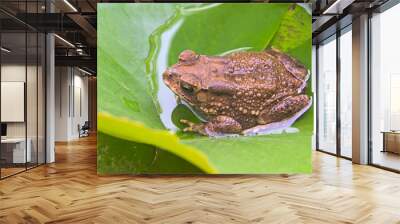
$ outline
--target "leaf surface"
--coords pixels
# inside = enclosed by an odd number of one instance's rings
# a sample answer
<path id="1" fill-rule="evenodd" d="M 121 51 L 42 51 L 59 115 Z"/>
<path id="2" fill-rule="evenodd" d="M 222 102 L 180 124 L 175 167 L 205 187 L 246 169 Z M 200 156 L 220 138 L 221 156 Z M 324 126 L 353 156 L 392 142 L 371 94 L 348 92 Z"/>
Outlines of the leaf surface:
<path id="1" fill-rule="evenodd" d="M 237 49 L 260 51 L 271 46 L 280 48 L 292 55 L 307 66 L 311 65 L 311 31 L 306 37 L 293 41 L 297 37 L 287 34 L 286 24 L 293 24 L 293 18 L 303 13 L 304 9 L 296 7 L 294 12 L 290 12 L 291 4 L 134 4 L 99 4 L 98 71 L 99 114 L 98 121 L 100 143 L 98 147 L 99 157 L 98 161 L 99 173 L 200 173 L 282 173 L 311 172 L 311 159 L 312 109 L 305 113 L 294 125 L 300 132 L 270 135 L 227 138 L 212 138 L 179 132 L 175 135 L 166 129 L 160 118 L 160 108 L 157 92 L 161 87 L 158 74 L 151 72 L 152 54 L 157 54 L 159 49 L 152 49 L 160 39 L 155 38 L 155 32 L 168 23 L 174 24 L 181 20 L 180 26 L 172 38 L 166 54 L 168 65 L 176 63 L 179 53 L 187 48 L 208 55 L 220 55 L 225 52 Z M 304 22 L 302 29 L 311 29 L 311 20 Z M 187 111 L 181 110 L 184 116 L 188 117 Z M 174 117 L 180 117 L 178 109 Z M 281 40 L 291 44 L 281 44 Z M 173 164 L 171 169 L 165 164 Z"/>

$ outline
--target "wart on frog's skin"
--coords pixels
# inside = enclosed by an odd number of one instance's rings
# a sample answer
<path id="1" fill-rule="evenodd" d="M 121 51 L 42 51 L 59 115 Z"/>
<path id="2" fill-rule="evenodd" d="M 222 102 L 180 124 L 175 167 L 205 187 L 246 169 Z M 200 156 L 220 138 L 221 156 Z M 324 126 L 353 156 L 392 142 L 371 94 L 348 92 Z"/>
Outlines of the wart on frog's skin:
<path id="1" fill-rule="evenodd" d="M 275 49 L 270 49 L 262 52 L 236 52 L 223 57 L 200 55 L 190 50 L 183 51 L 179 56 L 179 61 L 163 73 L 163 79 L 166 85 L 181 99 L 206 118 L 207 122 L 195 124 L 185 120 L 180 121 L 188 126 L 183 131 L 191 131 L 210 136 L 250 133 L 255 130 L 275 129 L 289 126 L 311 106 L 311 98 L 304 93 L 308 76 L 308 70 L 293 58 Z"/>

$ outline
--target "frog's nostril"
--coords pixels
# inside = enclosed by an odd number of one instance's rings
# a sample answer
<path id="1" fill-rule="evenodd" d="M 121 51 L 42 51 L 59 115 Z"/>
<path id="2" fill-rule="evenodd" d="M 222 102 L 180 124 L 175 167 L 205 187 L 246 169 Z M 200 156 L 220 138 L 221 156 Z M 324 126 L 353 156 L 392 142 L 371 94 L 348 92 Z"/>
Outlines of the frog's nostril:
<path id="1" fill-rule="evenodd" d="M 168 79 L 172 78 L 173 72 L 169 69 L 167 69 L 163 74 L 163 78 L 165 79 L 169 78 Z"/>

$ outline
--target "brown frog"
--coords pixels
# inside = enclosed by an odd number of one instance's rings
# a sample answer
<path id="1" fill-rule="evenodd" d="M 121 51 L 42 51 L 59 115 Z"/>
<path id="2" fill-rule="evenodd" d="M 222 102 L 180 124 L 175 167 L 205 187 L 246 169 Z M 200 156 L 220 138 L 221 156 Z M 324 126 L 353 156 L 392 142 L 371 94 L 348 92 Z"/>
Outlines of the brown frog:
<path id="1" fill-rule="evenodd" d="M 191 131 L 210 136 L 215 136 L 227 134 L 255 134 L 259 131 L 267 132 L 274 129 L 288 127 L 311 106 L 311 98 L 304 93 L 308 76 L 308 70 L 293 58 L 275 49 L 271 49 L 261 52 L 238 52 L 223 56 L 212 56 L 200 55 L 190 50 L 185 50 L 180 54 L 178 63 L 167 69 L 163 74 L 163 79 L 166 85 L 181 99 L 190 105 L 196 112 L 200 113 L 208 122 L 197 124 L 185 120 L 180 121 L 189 126 L 183 131 Z"/>

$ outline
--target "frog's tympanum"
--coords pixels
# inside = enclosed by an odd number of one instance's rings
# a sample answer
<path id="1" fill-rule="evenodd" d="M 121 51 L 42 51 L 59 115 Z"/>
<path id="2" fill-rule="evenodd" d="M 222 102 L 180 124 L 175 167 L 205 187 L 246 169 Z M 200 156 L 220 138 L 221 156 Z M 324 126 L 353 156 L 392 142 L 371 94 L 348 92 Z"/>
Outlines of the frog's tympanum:
<path id="1" fill-rule="evenodd" d="M 190 50 L 185 50 L 180 54 L 178 63 L 167 69 L 163 74 L 163 79 L 165 83 L 177 96 L 188 104 L 207 121 L 203 123 L 195 124 L 185 120 L 180 121 L 188 126 L 183 131 L 191 131 L 210 136 L 215 136 L 229 134 L 256 134 L 260 131 L 267 131 L 291 126 L 311 105 L 311 98 L 304 93 L 308 76 L 308 72 L 306 68 L 293 58 L 275 49 L 270 49 L 262 52 L 240 52 L 232 53 L 226 56 L 212 56 L 200 55 Z"/>

